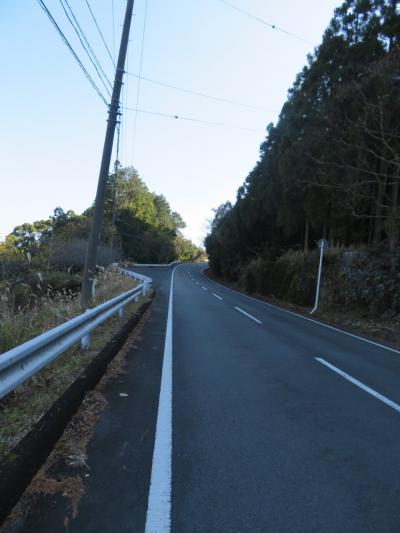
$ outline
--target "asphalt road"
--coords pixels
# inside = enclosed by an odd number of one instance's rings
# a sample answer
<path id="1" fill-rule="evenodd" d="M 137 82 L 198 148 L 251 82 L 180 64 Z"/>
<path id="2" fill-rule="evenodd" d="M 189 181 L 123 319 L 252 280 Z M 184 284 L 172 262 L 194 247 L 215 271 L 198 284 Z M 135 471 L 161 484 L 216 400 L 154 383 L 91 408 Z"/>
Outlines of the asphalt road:
<path id="1" fill-rule="evenodd" d="M 175 268 L 170 299 L 171 269 L 142 268 L 141 272 L 153 277 L 158 294 L 151 319 L 145 327 L 124 387 L 134 387 L 124 409 L 117 408 L 120 402 L 109 390 L 110 405 L 101 419 L 89 450 L 90 481 L 77 518 L 68 531 L 108 532 L 133 531 L 187 533 L 252 532 L 400 532 L 400 476 L 399 467 L 400 435 L 400 353 L 246 297 L 211 282 L 200 272 L 204 266 L 183 264 Z M 47 505 L 23 531 L 61 531 L 61 513 L 52 513 Z M 139 369 L 148 387 L 138 385 Z M 144 427 L 147 434 L 143 442 L 137 437 Z M 153 363 L 143 368 L 150 356 Z M 128 472 L 121 467 L 129 463 Z"/>
<path id="2" fill-rule="evenodd" d="M 400 413 L 317 360 L 322 359 L 393 401 L 399 403 L 400 354 L 379 347 L 250 299 L 215 285 L 203 277 L 199 266 L 177 268 L 174 287 L 173 389 L 172 504 L 172 531 L 281 532 L 390 532 L 400 531 L 399 429 Z"/>

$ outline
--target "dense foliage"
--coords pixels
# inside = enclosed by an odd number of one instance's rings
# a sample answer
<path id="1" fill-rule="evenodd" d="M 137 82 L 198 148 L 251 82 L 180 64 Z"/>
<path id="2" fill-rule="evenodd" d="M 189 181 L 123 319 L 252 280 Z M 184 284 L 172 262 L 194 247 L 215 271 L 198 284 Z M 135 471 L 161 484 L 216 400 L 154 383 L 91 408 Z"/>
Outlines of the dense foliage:
<path id="1" fill-rule="evenodd" d="M 298 75 L 283 107 L 277 124 L 268 126 L 266 140 L 261 144 L 259 161 L 238 190 L 236 204 L 226 203 L 217 208 L 206 243 L 211 268 L 218 274 L 231 279 L 239 279 L 245 269 L 256 261 L 267 271 L 269 263 L 289 250 L 307 250 L 315 240 L 325 236 L 333 246 L 364 246 L 394 250 L 399 245 L 400 227 L 399 190 L 400 176 L 400 2 L 395 0 L 346 0 L 335 12 L 321 44 L 308 59 L 308 64 Z"/>
<path id="2" fill-rule="evenodd" d="M 172 211 L 164 196 L 150 192 L 135 170 L 131 168 L 122 168 L 109 176 L 107 194 L 101 237 L 101 244 L 98 251 L 98 264 L 105 265 L 122 258 L 138 262 L 163 263 L 175 260 L 197 260 L 204 253 L 190 241 L 184 238 L 179 231 L 186 226 L 180 215 Z M 78 271 L 83 267 L 93 208 L 89 208 L 81 215 L 58 207 L 48 219 L 20 225 L 15 228 L 0 245 L 1 276 L 6 277 L 28 269 L 35 270 L 51 269 Z"/>

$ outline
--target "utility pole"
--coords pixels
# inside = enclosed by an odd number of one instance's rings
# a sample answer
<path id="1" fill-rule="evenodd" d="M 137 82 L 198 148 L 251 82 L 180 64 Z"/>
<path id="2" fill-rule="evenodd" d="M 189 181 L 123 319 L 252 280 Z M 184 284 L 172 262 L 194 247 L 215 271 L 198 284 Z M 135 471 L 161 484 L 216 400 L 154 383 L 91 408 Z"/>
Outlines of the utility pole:
<path id="1" fill-rule="evenodd" d="M 93 285 L 95 274 L 97 255 L 97 249 L 99 241 L 103 215 L 107 182 L 111 159 L 115 129 L 118 113 L 127 50 L 133 10 L 134 0 L 127 0 L 127 4 L 118 58 L 111 101 L 109 108 L 109 114 L 104 144 L 100 169 L 92 223 L 89 238 L 81 290 L 80 302 L 82 307 L 87 306 L 93 296 Z"/>

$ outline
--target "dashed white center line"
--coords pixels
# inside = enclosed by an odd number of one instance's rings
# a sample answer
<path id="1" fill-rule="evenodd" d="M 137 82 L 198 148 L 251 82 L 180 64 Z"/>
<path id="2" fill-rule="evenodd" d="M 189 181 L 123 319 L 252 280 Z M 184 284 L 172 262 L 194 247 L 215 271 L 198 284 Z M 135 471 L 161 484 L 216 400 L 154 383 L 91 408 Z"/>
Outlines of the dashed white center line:
<path id="1" fill-rule="evenodd" d="M 201 288 L 206 291 L 208 291 L 208 289 L 206 287 L 202 286 Z"/>
<path id="2" fill-rule="evenodd" d="M 212 293 L 213 296 L 222 301 L 224 299 L 218 295 L 214 293 Z"/>
<path id="3" fill-rule="evenodd" d="M 324 365 L 352 383 L 368 393 L 378 399 L 398 412 L 400 412 L 400 406 L 386 397 L 354 378 L 328 362 L 322 358 L 314 358 L 320 363 Z"/>
<path id="4" fill-rule="evenodd" d="M 247 316 L 247 317 L 260 324 L 262 324 L 262 322 L 258 319 L 251 315 L 245 311 L 238 307 L 234 307 L 236 310 Z"/>

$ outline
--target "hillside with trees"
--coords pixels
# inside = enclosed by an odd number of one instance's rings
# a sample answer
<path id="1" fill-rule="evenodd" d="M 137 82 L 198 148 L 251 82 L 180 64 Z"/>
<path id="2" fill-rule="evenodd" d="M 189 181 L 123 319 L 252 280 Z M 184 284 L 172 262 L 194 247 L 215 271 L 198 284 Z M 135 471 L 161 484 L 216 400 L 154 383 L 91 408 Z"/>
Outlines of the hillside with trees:
<path id="1" fill-rule="evenodd" d="M 52 294 L 66 290 L 76 293 L 80 290 L 81 274 L 84 264 L 93 208 L 90 207 L 80 214 L 57 207 L 49 218 L 17 226 L 0 245 L 0 294 L 3 303 L 0 312 L 8 313 L 30 305 L 36 297 L 48 292 Z M 117 174 L 110 174 L 108 182 L 107 196 L 97 261 L 98 266 L 105 266 L 120 260 L 148 263 L 167 263 L 177 260 L 199 260 L 204 256 L 204 252 L 189 240 L 184 238 L 181 231 L 186 225 L 178 213 L 172 211 L 165 197 L 149 191 L 133 167 L 119 169 Z"/>
<path id="2" fill-rule="evenodd" d="M 354 262 L 359 272 L 370 269 L 367 285 L 372 300 L 380 282 L 386 284 L 385 307 L 400 311 L 399 269 L 400 209 L 399 205 L 400 169 L 400 2 L 393 0 L 346 0 L 335 12 L 319 46 L 308 58 L 308 63 L 297 76 L 279 116 L 277 124 L 268 125 L 266 138 L 260 148 L 260 159 L 238 190 L 235 205 L 228 202 L 217 208 L 206 243 L 211 268 L 217 275 L 237 281 L 250 290 L 266 294 L 274 294 L 305 305 L 310 305 L 315 281 L 315 241 L 324 236 L 330 243 L 330 265 L 336 264 L 336 278 L 344 293 L 355 282 L 347 280 L 344 263 Z M 302 285 L 303 295 L 296 294 Z"/>
<path id="3" fill-rule="evenodd" d="M 181 232 L 185 224 L 179 213 L 173 212 L 164 196 L 149 191 L 133 167 L 119 169 L 117 174 L 111 174 L 109 178 L 98 260 L 98 265 L 104 265 L 120 259 L 150 263 L 166 263 L 176 260 L 196 260 L 203 252 L 190 241 L 184 238 Z M 15 228 L 0 245 L 0 257 L 3 275 L 20 269 L 24 270 L 27 265 L 33 268 L 39 266 L 52 269 L 80 271 L 84 263 L 86 251 L 86 244 L 89 233 L 93 208 L 89 208 L 79 215 L 72 211 L 65 211 L 58 206 L 48 219 L 23 224 Z"/>

